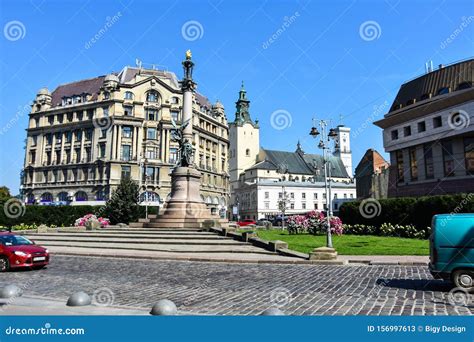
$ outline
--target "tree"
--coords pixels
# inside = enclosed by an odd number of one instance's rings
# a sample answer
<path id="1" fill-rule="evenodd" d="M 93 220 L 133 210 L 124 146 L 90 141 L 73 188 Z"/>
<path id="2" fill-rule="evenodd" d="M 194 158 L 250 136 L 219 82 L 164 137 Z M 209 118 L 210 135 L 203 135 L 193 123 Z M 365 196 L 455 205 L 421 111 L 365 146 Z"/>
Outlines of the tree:
<path id="1" fill-rule="evenodd" d="M 8 187 L 4 186 L 1 186 L 0 189 L 0 203 L 6 202 L 7 200 L 11 198 L 11 195 Z"/>
<path id="2" fill-rule="evenodd" d="M 120 223 L 129 223 L 138 221 L 140 210 L 138 202 L 139 200 L 139 187 L 137 183 L 129 178 L 123 178 L 117 188 L 113 193 L 110 199 L 106 203 L 104 211 L 113 224 Z"/>

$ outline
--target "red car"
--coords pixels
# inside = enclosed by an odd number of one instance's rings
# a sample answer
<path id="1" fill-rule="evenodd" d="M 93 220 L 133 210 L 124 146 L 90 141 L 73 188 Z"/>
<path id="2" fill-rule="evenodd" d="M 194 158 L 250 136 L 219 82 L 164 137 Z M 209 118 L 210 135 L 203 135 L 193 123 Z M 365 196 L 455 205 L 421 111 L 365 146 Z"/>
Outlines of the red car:
<path id="1" fill-rule="evenodd" d="M 25 237 L 8 232 L 0 232 L 0 273 L 14 268 L 22 268 L 26 267 L 33 268 L 42 268 L 49 263 L 49 253 L 46 248 L 36 245 L 31 241 Z"/>
<path id="2" fill-rule="evenodd" d="M 256 223 L 256 221 L 250 219 L 246 219 L 242 221 L 238 221 L 237 224 L 242 227 L 243 226 L 247 226 L 252 224 L 255 225 Z"/>

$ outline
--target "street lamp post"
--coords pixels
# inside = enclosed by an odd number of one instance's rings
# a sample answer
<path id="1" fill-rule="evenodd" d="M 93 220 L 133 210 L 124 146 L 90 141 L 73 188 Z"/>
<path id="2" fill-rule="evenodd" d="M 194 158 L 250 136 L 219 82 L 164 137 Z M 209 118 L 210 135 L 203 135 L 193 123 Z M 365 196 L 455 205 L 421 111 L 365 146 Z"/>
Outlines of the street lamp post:
<path id="1" fill-rule="evenodd" d="M 321 139 L 318 145 L 323 151 L 324 183 L 325 181 L 326 207 L 327 212 L 326 217 L 327 222 L 326 239 L 326 247 L 333 248 L 330 221 L 332 214 L 331 182 L 331 168 L 329 159 L 328 154 L 330 151 L 330 143 L 331 139 L 334 139 L 337 135 L 334 129 L 331 128 L 327 134 L 326 133 L 327 127 L 330 121 L 326 120 L 320 120 L 319 125 L 321 133 L 318 130 L 314 125 L 309 133 L 314 139 L 321 134 L 321 135 Z"/>
<path id="2" fill-rule="evenodd" d="M 286 185 L 282 184 L 282 195 L 278 202 L 279 208 L 282 214 L 282 230 L 286 229 L 285 228 L 285 216 L 286 208 L 288 201 L 288 199 L 285 186 Z M 287 168 L 282 167 L 280 168 L 279 168 L 277 172 L 284 175 L 288 173 L 288 172 Z"/>
<path id="3" fill-rule="evenodd" d="M 140 160 L 141 172 L 142 177 L 141 177 L 140 178 L 140 183 L 142 183 L 142 178 L 143 177 L 144 178 L 145 196 L 143 197 L 145 202 L 145 218 L 148 219 L 148 192 L 147 190 L 148 182 L 147 182 L 149 177 L 148 176 L 146 173 L 146 166 L 147 160 L 148 159 L 144 158 Z"/>

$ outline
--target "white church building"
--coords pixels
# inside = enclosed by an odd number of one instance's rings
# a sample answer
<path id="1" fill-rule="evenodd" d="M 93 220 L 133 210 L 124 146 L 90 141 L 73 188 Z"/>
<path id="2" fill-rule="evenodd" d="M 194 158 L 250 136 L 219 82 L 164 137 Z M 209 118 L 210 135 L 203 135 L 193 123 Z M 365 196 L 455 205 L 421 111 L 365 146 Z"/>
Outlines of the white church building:
<path id="1" fill-rule="evenodd" d="M 324 160 L 322 155 L 308 154 L 304 152 L 300 143 L 296 144 L 296 150 L 292 152 L 271 150 L 260 147 L 259 135 L 260 131 L 258 122 L 251 119 L 249 109 L 250 102 L 242 85 L 236 105 L 235 121 L 229 123 L 229 134 L 230 146 L 229 155 L 230 191 L 231 195 L 230 206 L 231 219 L 252 219 L 271 218 L 280 214 L 279 203 L 283 197 L 287 197 L 286 215 L 305 213 L 314 209 L 319 210 L 327 210 L 326 203 L 326 192 L 324 178 Z M 342 202 L 356 200 L 356 187 L 352 171 L 352 155 L 350 147 L 350 128 L 340 125 L 334 129 L 336 133 L 334 152 L 328 157 L 331 173 L 330 183 L 331 187 L 332 209 L 336 214 Z"/>

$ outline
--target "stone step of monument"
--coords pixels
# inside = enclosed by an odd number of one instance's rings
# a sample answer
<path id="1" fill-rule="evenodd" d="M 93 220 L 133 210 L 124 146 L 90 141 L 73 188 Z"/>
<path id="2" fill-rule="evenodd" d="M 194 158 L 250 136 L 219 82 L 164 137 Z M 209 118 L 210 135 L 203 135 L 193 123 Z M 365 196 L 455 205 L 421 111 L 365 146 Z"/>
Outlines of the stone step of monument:
<path id="1" fill-rule="evenodd" d="M 242 253 L 265 254 L 276 254 L 249 244 L 231 244 L 227 245 L 219 244 L 215 245 L 209 244 L 202 244 L 198 245 L 188 244 L 167 244 L 163 243 L 143 244 L 138 244 L 126 242 L 118 243 L 91 242 L 75 241 L 44 241 L 41 244 L 49 249 L 53 247 L 86 248 L 92 248 L 106 250 L 111 249 L 137 251 L 151 251 L 162 252 L 185 253 Z"/>
<path id="2" fill-rule="evenodd" d="M 289 262 L 297 261 L 300 259 L 272 254 L 246 253 L 229 253 L 225 252 L 203 253 L 180 253 L 170 252 L 150 251 L 115 249 L 99 249 L 83 247 L 71 247 L 51 246 L 50 250 L 53 256 L 58 254 L 69 255 L 99 257 L 109 257 L 130 258 L 139 259 L 143 258 L 156 260 L 160 259 L 169 260 L 196 261 L 208 261 L 231 262 L 273 262 L 271 263 L 280 262 L 286 263 Z"/>
<path id="3" fill-rule="evenodd" d="M 143 238 L 150 239 L 179 239 L 184 238 L 188 239 L 211 240 L 221 240 L 227 238 L 212 233 L 204 234 L 195 233 L 189 234 L 160 233 L 129 233 L 127 234 L 111 232 L 106 232 L 96 233 L 91 232 L 87 233 L 30 233 L 26 235 L 30 238 L 35 239 L 46 237 L 53 237 L 66 238 L 85 237 L 83 236 L 92 237 L 115 238 L 135 239 L 139 239 Z"/>
<path id="4" fill-rule="evenodd" d="M 190 229 L 203 229 L 198 227 L 195 222 L 192 222 L 176 221 L 177 220 L 170 222 L 155 222 L 143 223 L 143 228 L 161 228 L 161 229 L 165 228 L 169 228 Z"/>
<path id="5" fill-rule="evenodd" d="M 133 239 L 116 237 L 78 236 L 71 237 L 69 236 L 35 236 L 34 238 L 31 236 L 27 236 L 32 238 L 37 244 L 44 245 L 59 242 L 73 242 L 79 244 L 83 242 L 102 243 L 102 245 L 119 243 L 120 244 L 155 244 L 178 245 L 247 245 L 246 243 L 228 239 L 200 239 L 178 238 L 171 239 L 155 238 L 154 239 L 148 238 L 137 238 Z"/>

